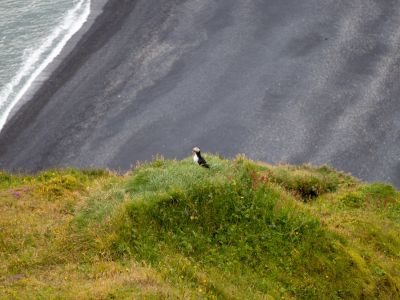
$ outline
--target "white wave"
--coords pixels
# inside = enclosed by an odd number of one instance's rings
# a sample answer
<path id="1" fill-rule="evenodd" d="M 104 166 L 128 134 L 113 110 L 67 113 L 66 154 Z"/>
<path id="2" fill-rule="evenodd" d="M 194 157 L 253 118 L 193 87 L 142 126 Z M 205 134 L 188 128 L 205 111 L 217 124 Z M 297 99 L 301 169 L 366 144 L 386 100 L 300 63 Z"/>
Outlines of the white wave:
<path id="1" fill-rule="evenodd" d="M 68 11 L 66 15 L 57 27 L 53 31 L 40 47 L 34 50 L 27 56 L 18 72 L 12 79 L 0 92 L 0 111 L 4 109 L 3 113 L 0 116 L 0 132 L 6 122 L 9 115 L 14 107 L 27 91 L 32 84 L 42 72 L 60 53 L 66 44 L 70 39 L 83 25 L 88 19 L 90 12 L 90 0 L 80 0 L 72 9 Z"/>

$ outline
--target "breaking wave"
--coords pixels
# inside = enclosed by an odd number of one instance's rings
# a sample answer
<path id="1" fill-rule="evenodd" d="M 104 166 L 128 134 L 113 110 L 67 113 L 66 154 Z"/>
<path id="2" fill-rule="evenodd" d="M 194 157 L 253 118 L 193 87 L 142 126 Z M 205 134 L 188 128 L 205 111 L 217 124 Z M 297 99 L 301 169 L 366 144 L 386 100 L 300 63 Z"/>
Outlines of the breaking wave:
<path id="1" fill-rule="evenodd" d="M 79 0 L 74 7 L 69 10 L 61 21 L 54 29 L 38 48 L 28 50 L 25 54 L 22 65 L 13 78 L 0 91 L 0 132 L 6 122 L 12 110 L 15 106 L 28 90 L 32 84 L 49 64 L 58 56 L 66 44 L 70 39 L 83 25 L 88 19 L 90 12 L 90 0 Z"/>

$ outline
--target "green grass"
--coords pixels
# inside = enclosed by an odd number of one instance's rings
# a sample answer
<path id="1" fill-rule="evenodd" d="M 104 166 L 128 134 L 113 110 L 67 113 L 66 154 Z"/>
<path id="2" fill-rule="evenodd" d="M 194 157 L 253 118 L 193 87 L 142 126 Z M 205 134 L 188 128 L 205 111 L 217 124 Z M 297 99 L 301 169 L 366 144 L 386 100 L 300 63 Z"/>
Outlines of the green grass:
<path id="1" fill-rule="evenodd" d="M 132 299 L 197 298 L 223 299 L 395 299 L 400 297 L 400 199 L 398 191 L 389 185 L 380 183 L 367 184 L 327 167 L 272 165 L 253 162 L 240 155 L 232 161 L 207 154 L 211 167 L 208 171 L 192 163 L 190 159 L 179 161 L 157 158 L 152 162 L 138 166 L 131 173 L 121 176 L 102 171 L 55 170 L 32 176 L 18 176 L 0 172 L 0 228 L 0 298 Z"/>

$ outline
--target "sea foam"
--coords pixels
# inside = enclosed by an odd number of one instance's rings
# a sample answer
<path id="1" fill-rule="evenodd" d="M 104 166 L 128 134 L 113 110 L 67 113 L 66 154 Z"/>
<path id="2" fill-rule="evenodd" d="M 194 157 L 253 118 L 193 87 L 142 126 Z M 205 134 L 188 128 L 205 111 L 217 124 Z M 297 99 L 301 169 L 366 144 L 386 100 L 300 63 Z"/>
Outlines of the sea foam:
<path id="1" fill-rule="evenodd" d="M 24 56 L 24 60 L 21 67 L 9 83 L 2 88 L 0 92 L 0 112 L 4 111 L 0 116 L 0 132 L 4 125 L 12 110 L 17 104 L 28 90 L 32 84 L 49 64 L 57 57 L 70 39 L 83 25 L 88 19 L 90 12 L 90 0 L 79 0 L 73 8 L 68 11 L 63 19 L 54 29 L 51 33 L 38 48 L 27 51 Z"/>

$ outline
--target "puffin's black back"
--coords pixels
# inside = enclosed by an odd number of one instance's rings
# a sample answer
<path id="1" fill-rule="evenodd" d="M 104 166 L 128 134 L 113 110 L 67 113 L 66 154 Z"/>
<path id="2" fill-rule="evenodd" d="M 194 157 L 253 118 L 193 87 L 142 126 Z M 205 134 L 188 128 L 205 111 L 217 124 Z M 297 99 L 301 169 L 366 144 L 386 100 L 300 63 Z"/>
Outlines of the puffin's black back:
<path id="1" fill-rule="evenodd" d="M 197 154 L 198 158 L 198 164 L 202 166 L 202 167 L 209 168 L 209 166 L 205 160 L 201 155 L 199 151 Z"/>

